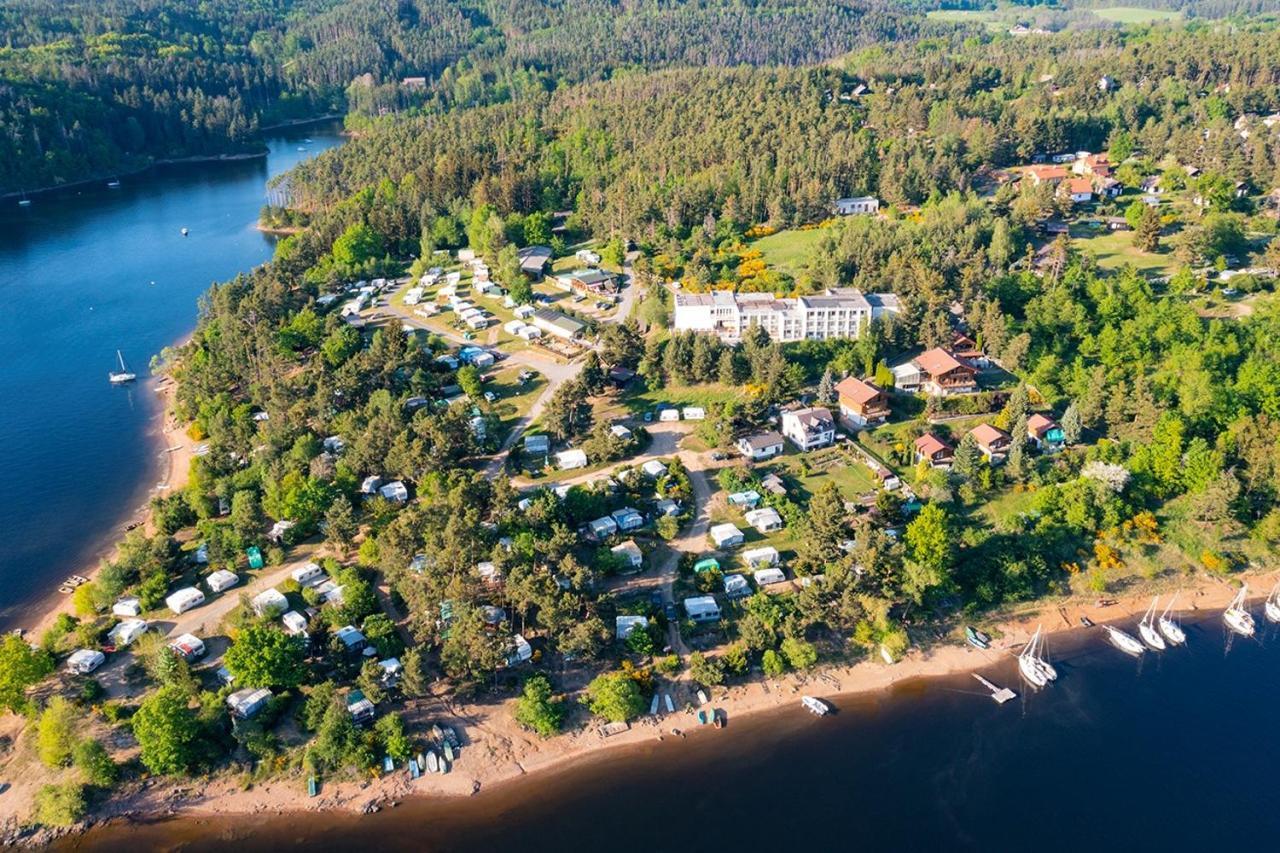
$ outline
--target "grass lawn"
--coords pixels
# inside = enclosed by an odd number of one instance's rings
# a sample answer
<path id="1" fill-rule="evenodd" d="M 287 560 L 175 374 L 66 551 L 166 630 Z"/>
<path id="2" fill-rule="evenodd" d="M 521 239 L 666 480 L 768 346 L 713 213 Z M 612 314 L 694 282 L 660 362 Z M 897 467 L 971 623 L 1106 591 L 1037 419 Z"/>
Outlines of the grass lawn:
<path id="1" fill-rule="evenodd" d="M 983 502 L 976 510 L 976 514 L 991 526 L 1002 529 L 1008 529 L 1019 514 L 1027 512 L 1035 501 L 1035 491 L 1030 489 L 1021 489 L 1009 488 L 997 497 Z"/>
<path id="2" fill-rule="evenodd" d="M 834 482 L 845 500 L 851 500 L 864 493 L 876 490 L 879 486 L 878 480 L 873 476 L 869 468 L 838 447 L 804 454 L 788 448 L 787 452 L 759 469 L 777 472 L 789 485 L 793 484 L 797 487 L 789 495 L 802 505 L 807 503 L 818 488 L 827 482 Z M 811 464 L 806 474 L 802 464 L 805 460 Z M 830 460 L 830 464 L 823 468 L 818 467 L 823 460 Z"/>
<path id="3" fill-rule="evenodd" d="M 1166 250 L 1155 253 L 1143 253 L 1132 245 L 1132 232 L 1123 231 L 1111 232 L 1079 224 L 1071 225 L 1071 237 L 1075 248 L 1080 251 L 1089 251 L 1095 255 L 1099 267 L 1105 270 L 1116 270 L 1128 263 L 1140 272 L 1151 275 L 1173 275 L 1179 265 L 1171 252 Z"/>
<path id="4" fill-rule="evenodd" d="M 828 230 L 824 228 L 803 229 L 788 229 L 753 241 L 750 245 L 761 252 L 766 262 L 769 266 L 794 277 L 800 273 L 811 255 L 816 244 Z"/>
<path id="5" fill-rule="evenodd" d="M 485 384 L 485 389 L 496 394 L 498 398 L 493 405 L 495 411 L 501 418 L 504 430 L 509 430 L 514 424 L 516 420 L 528 413 L 534 402 L 547 386 L 547 379 L 539 373 L 522 384 L 518 379 L 518 375 L 526 369 L 521 367 L 501 370 L 491 376 Z"/>
<path id="6" fill-rule="evenodd" d="M 1121 6 L 1092 9 L 1093 14 L 1105 20 L 1128 24 L 1137 24 L 1176 20 L 1182 19 L 1182 15 L 1179 11 Z"/>
<path id="7" fill-rule="evenodd" d="M 708 408 L 711 404 L 742 398 L 743 392 L 741 388 L 724 386 L 717 383 L 681 386 L 670 386 L 651 391 L 645 388 L 640 380 L 635 380 L 625 393 L 607 399 L 597 409 L 597 416 L 623 417 L 640 415 L 646 411 L 654 411 L 660 406 L 684 407 L 689 406 Z"/>

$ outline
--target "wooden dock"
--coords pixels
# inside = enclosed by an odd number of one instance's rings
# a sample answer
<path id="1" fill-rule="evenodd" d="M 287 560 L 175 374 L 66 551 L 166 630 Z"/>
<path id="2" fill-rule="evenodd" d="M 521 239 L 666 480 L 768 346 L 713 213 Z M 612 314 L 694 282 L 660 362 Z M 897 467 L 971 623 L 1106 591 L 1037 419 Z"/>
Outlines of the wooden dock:
<path id="1" fill-rule="evenodd" d="M 973 673 L 973 677 L 991 691 L 991 698 L 998 703 L 1001 704 L 1016 698 L 1017 694 L 1012 690 L 1008 688 L 1001 688 L 987 679 L 977 673 Z"/>

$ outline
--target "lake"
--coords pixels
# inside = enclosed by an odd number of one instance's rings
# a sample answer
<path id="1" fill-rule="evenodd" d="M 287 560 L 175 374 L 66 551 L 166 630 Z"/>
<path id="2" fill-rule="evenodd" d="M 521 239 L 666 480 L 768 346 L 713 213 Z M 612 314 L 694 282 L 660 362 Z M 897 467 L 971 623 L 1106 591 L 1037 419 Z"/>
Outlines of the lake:
<path id="1" fill-rule="evenodd" d="M 1272 729 L 1280 696 L 1276 627 L 1260 625 L 1259 639 L 1227 641 L 1217 613 L 1188 624 L 1189 646 L 1134 660 L 1102 642 L 1100 630 L 1051 637 L 1048 646 L 1061 675 L 1059 682 L 1037 693 L 1019 683 L 1012 658 L 992 651 L 988 678 L 1021 692 L 1020 698 L 999 707 L 966 675 L 906 682 L 888 691 L 835 701 L 839 713 L 819 720 L 797 708 L 729 722 L 727 728 L 603 754 L 569 768 L 500 786 L 466 800 L 413 799 L 374 815 L 295 815 L 171 820 L 102 828 L 58 848 L 129 853 L 141 849 L 269 851 L 300 849 L 335 851 L 628 851 L 817 850 L 1128 851 L 1162 849 L 1268 848 L 1280 834 L 1280 788 L 1274 780 L 1280 749 Z M 691 728 L 687 714 L 673 724 Z"/>
<path id="2" fill-rule="evenodd" d="M 0 401 L 0 515 L 5 521 L 0 548 L 0 629 L 34 623 L 30 608 L 50 594 L 62 579 L 91 565 L 158 483 L 162 450 L 157 443 L 158 407 L 153 383 L 145 381 L 150 358 L 194 329 L 198 296 L 212 284 L 269 260 L 276 240 L 254 228 L 269 178 L 342 141 L 338 124 L 331 122 L 283 130 L 268 138 L 269 155 L 249 160 L 165 166 L 121 179 L 121 188 L 109 190 L 104 183 L 35 196 L 27 208 L 10 199 L 0 202 Z M 127 387 L 110 387 L 106 373 L 115 368 L 117 349 L 141 380 Z"/>

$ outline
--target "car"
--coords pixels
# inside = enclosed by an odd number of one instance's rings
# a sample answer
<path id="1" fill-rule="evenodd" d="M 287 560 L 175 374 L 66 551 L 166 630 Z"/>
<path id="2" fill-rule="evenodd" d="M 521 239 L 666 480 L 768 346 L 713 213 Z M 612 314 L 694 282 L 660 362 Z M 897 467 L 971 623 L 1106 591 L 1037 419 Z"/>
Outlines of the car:
<path id="1" fill-rule="evenodd" d="M 586 297 L 584 294 L 577 294 L 573 296 L 572 301 L 576 303 L 580 303 L 585 301 Z"/>
<path id="2" fill-rule="evenodd" d="M 678 620 L 678 612 L 674 602 L 666 602 L 663 607 L 664 613 L 667 619 L 673 621 Z"/>
<path id="3" fill-rule="evenodd" d="M 492 403 L 497 400 L 497 395 L 491 391 L 485 391 L 483 395 L 487 402 Z"/>
<path id="4" fill-rule="evenodd" d="M 463 336 L 464 340 L 470 341 L 475 339 L 475 335 L 470 332 L 466 332 Z"/>
<path id="5" fill-rule="evenodd" d="M 608 310 L 613 307 L 613 303 L 609 301 L 605 300 L 598 300 L 595 304 L 595 308 L 599 310 Z"/>
<path id="6" fill-rule="evenodd" d="M 710 458 L 714 461 L 722 461 L 727 458 L 727 454 L 724 452 L 719 450 L 711 451 Z"/>
<path id="7" fill-rule="evenodd" d="M 663 596 L 660 589 L 657 589 L 650 592 L 649 601 L 656 607 L 661 607 L 663 604 Z"/>

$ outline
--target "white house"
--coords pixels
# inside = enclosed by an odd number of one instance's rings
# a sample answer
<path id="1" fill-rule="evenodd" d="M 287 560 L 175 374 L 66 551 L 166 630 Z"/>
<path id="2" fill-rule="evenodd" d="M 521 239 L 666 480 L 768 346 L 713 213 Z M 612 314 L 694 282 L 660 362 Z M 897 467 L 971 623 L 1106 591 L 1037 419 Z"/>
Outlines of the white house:
<path id="1" fill-rule="evenodd" d="M 736 447 L 743 456 L 753 461 L 759 461 L 769 459 L 782 453 L 784 448 L 784 440 L 782 435 L 774 430 L 743 437 L 737 440 Z"/>
<path id="2" fill-rule="evenodd" d="M 611 551 L 627 560 L 632 570 L 640 570 L 643 565 L 643 552 L 634 540 L 628 540 L 610 548 Z"/>
<path id="3" fill-rule="evenodd" d="M 901 312 L 900 302 L 891 294 L 866 294 L 854 288 L 834 288 L 815 295 L 780 298 L 771 293 L 752 293 L 724 290 L 702 293 L 675 292 L 673 327 L 676 331 L 693 331 L 715 334 L 727 343 L 736 343 L 753 326 L 763 329 L 774 341 L 782 343 L 806 340 L 822 340 L 859 337 L 872 321 L 885 314 Z"/>
<path id="4" fill-rule="evenodd" d="M 206 583 L 211 591 L 215 593 L 220 593 L 237 585 L 239 581 L 238 575 L 228 570 L 221 569 L 212 573 L 206 577 Z"/>
<path id="5" fill-rule="evenodd" d="M 744 514 L 745 521 L 760 532 L 765 533 L 782 529 L 783 521 L 779 513 L 773 507 L 765 507 L 749 511 Z"/>
<path id="6" fill-rule="evenodd" d="M 204 603 L 205 599 L 204 593 L 195 587 L 186 587 L 176 591 L 166 598 L 166 605 L 175 615 L 179 615 Z"/>
<path id="7" fill-rule="evenodd" d="M 307 620 L 304 615 L 296 611 L 288 611 L 282 615 L 281 619 L 286 633 L 292 636 L 296 636 L 307 637 Z"/>
<path id="8" fill-rule="evenodd" d="M 264 688 L 244 688 L 228 695 L 226 702 L 232 715 L 241 719 L 249 719 L 262 710 L 272 697 L 271 690 Z"/>
<path id="9" fill-rule="evenodd" d="M 774 566 L 779 563 L 780 557 L 778 550 L 771 545 L 747 550 L 742 553 L 742 558 L 748 566 L 757 567 L 765 567 Z"/>
<path id="10" fill-rule="evenodd" d="M 871 196 L 837 199 L 833 204 L 833 212 L 837 215 L 843 216 L 852 215 L 869 215 L 878 213 L 879 205 L 878 198 Z"/>
<path id="11" fill-rule="evenodd" d="M 715 547 L 719 549 L 734 547 L 740 545 L 744 542 L 744 535 L 741 530 L 731 523 L 723 523 L 710 527 L 709 535 Z"/>
<path id="12" fill-rule="evenodd" d="M 272 617 L 285 611 L 288 607 L 288 602 L 286 596 L 274 588 L 270 588 L 260 593 L 251 600 L 251 607 L 255 614 L 261 617 Z"/>
<path id="13" fill-rule="evenodd" d="M 642 615 L 620 615 L 615 618 L 615 635 L 618 640 L 626 640 L 634 631 L 639 630 L 644 631 L 648 626 L 648 619 Z"/>
<path id="14" fill-rule="evenodd" d="M 799 450 L 807 451 L 827 446 L 835 441 L 835 421 L 830 411 L 823 407 L 813 407 L 783 412 L 781 422 L 781 431 Z"/>
<path id="15" fill-rule="evenodd" d="M 718 621 L 721 617 L 720 610 L 713 595 L 685 598 L 683 604 L 687 617 L 692 621 L 701 623 Z"/>
<path id="16" fill-rule="evenodd" d="M 101 651 L 94 649 L 80 649 L 70 655 L 67 662 L 67 668 L 71 673 L 85 675 L 97 669 L 105 660 L 105 656 Z"/>
<path id="17" fill-rule="evenodd" d="M 761 587 L 778 583 L 785 582 L 786 578 L 784 572 L 778 568 L 771 567 L 756 571 L 753 575 L 757 585 Z"/>

